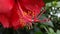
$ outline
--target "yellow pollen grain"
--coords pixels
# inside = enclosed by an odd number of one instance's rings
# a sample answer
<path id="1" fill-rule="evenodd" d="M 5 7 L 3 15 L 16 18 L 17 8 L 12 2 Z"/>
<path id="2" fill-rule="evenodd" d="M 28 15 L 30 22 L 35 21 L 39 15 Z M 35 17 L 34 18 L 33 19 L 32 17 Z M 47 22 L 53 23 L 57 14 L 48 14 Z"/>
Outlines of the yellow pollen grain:
<path id="1" fill-rule="evenodd" d="M 32 16 L 33 18 L 34 16 L 34 12 L 32 11 L 28 11 L 28 14 Z"/>
<path id="2" fill-rule="evenodd" d="M 27 15 L 26 11 L 25 13 L 24 11 L 24 15 Z"/>
<path id="3" fill-rule="evenodd" d="M 24 27 L 26 25 L 25 21 L 22 19 L 20 19 L 20 25 L 21 23 Z"/>

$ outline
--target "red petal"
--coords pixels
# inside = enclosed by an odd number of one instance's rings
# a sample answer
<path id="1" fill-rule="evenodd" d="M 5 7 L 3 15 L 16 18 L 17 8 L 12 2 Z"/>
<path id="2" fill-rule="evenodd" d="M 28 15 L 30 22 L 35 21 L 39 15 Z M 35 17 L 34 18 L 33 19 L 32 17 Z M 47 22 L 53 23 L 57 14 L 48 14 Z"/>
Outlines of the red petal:
<path id="1" fill-rule="evenodd" d="M 7 17 L 6 19 L 4 15 L 1 16 L 0 14 L 0 21 L 4 28 L 9 28 L 9 23 Z"/>
<path id="2" fill-rule="evenodd" d="M 21 25 L 19 23 L 19 16 L 17 12 L 18 11 L 16 6 L 15 4 L 12 10 L 11 22 L 10 26 L 11 24 L 13 28 L 14 26 L 15 29 L 20 28 L 17 26 Z"/>
<path id="3" fill-rule="evenodd" d="M 0 0 L 0 14 L 1 12 L 6 13 L 10 11 L 8 10 L 11 10 L 13 6 L 14 2 L 13 0 Z"/>

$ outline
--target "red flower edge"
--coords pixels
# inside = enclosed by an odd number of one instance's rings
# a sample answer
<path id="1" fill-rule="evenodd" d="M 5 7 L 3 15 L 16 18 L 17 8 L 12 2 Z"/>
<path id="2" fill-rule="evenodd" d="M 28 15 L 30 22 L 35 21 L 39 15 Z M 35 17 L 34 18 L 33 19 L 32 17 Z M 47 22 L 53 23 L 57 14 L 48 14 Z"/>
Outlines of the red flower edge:
<path id="1" fill-rule="evenodd" d="M 8 1 L 3 0 L 4 2 L 1 1 L 2 2 L 2 5 L 3 7 L 2 8 L 0 8 L 0 21 L 4 28 L 12 28 L 13 27 L 14 29 L 23 28 L 24 26 L 27 26 L 27 24 L 32 25 L 32 22 L 40 21 L 39 19 L 37 19 L 37 16 L 39 14 L 43 6 L 44 7 L 45 6 L 45 3 L 43 2 L 43 0 L 16 0 L 16 1 L 15 0 L 8 0 Z M 6 4 L 6 6 L 3 6 L 4 5 Z M 5 4 L 4 2 L 6 2 Z M 1 4 L 0 5 L 1 5 Z M 4 8 L 4 9 L 3 9 Z M 2 9 L 2 10 L 1 10 Z"/>

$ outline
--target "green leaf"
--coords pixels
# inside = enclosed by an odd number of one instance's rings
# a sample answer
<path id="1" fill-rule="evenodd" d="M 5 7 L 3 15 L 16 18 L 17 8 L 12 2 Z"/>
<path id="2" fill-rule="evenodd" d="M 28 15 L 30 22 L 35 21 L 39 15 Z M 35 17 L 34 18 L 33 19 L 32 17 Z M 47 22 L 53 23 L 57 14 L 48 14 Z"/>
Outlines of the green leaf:
<path id="1" fill-rule="evenodd" d="M 54 27 L 53 22 L 49 20 L 50 21 L 47 21 L 40 24 L 42 24 L 47 25 L 53 27 Z M 40 18 L 40 20 L 43 20 L 44 18 L 48 19 L 44 13 Z"/>
<path id="2" fill-rule="evenodd" d="M 52 28 L 49 28 L 49 30 L 48 34 L 56 34 Z"/>
<path id="3" fill-rule="evenodd" d="M 56 7 L 60 7 L 60 0 L 59 2 L 58 0 L 57 5 Z"/>
<path id="4" fill-rule="evenodd" d="M 60 0 L 44 0 L 45 4 L 46 3 L 54 1 L 60 1 Z"/>
<path id="5" fill-rule="evenodd" d="M 55 31 L 51 28 L 49 28 L 49 32 L 51 32 L 51 33 Z"/>
<path id="6" fill-rule="evenodd" d="M 42 32 L 41 31 L 37 31 L 37 32 L 34 33 L 36 34 L 42 34 Z"/>
<path id="7" fill-rule="evenodd" d="M 56 7 L 60 7 L 60 1 L 57 2 L 55 1 L 55 2 L 53 1 L 52 3 L 50 2 L 49 3 L 46 3 L 46 7 L 51 7 L 52 6 L 52 4 L 57 6 Z M 56 4 L 57 4 L 57 5 Z"/>
<path id="8" fill-rule="evenodd" d="M 60 34 L 60 30 L 57 30 L 56 34 Z"/>
<path id="9" fill-rule="evenodd" d="M 54 27 L 53 22 L 51 21 L 47 21 L 49 22 L 43 23 L 43 24 L 53 27 Z"/>

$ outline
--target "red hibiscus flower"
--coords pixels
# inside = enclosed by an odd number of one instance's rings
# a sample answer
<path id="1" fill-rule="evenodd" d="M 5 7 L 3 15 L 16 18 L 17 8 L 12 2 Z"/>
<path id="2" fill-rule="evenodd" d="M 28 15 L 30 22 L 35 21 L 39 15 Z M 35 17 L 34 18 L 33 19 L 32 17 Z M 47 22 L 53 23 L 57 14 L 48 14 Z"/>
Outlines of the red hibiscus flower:
<path id="1" fill-rule="evenodd" d="M 32 22 L 40 21 L 37 19 L 37 15 L 41 13 L 40 12 L 42 8 L 45 4 L 44 4 L 43 0 L 0 0 L 0 21 L 4 28 L 12 28 L 13 26 L 14 29 L 23 28 L 25 26 L 27 26 L 27 24 L 30 24 L 31 26 Z"/>

